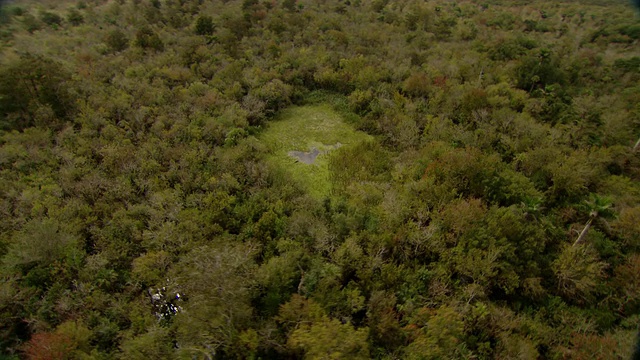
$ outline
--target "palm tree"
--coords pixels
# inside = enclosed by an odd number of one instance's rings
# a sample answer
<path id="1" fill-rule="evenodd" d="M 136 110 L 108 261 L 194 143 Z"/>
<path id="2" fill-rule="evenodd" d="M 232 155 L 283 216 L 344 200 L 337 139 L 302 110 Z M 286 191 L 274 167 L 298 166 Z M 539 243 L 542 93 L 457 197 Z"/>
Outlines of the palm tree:
<path id="1" fill-rule="evenodd" d="M 521 205 L 522 210 L 523 208 L 525 218 L 530 219 L 534 219 L 532 220 L 538 221 L 538 217 L 544 209 L 543 203 L 543 199 L 540 197 L 527 197 L 522 200 Z"/>
<path id="2" fill-rule="evenodd" d="M 595 220 L 602 219 L 611 218 L 615 216 L 615 212 L 611 209 L 612 203 L 610 199 L 606 197 L 601 197 L 596 194 L 591 194 L 591 198 L 589 201 L 585 201 L 586 206 L 589 211 L 589 219 L 580 233 L 573 245 L 574 247 L 578 245 L 583 243 L 589 230 Z"/>

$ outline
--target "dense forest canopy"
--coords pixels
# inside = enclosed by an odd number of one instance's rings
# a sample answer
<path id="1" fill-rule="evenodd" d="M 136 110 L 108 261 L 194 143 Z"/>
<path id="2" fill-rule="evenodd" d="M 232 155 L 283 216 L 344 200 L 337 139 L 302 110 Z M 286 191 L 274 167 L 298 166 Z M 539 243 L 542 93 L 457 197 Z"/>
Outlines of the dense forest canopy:
<path id="1" fill-rule="evenodd" d="M 470 359 L 624 359 L 630 356 L 640 320 L 640 20 L 630 2 L 610 0 L 570 1 L 318 0 L 17 0 L 0 6 L 0 356 L 4 359 Z"/>

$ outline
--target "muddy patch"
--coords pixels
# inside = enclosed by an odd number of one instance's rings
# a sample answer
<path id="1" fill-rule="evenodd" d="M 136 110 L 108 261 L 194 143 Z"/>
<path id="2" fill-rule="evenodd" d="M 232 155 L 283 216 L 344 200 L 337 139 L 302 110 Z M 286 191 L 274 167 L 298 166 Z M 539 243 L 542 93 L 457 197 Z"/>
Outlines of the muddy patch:
<path id="1" fill-rule="evenodd" d="M 319 149 L 313 148 L 312 151 L 308 152 L 296 151 L 292 151 L 288 152 L 288 155 L 296 159 L 300 162 L 307 164 L 312 164 L 316 161 L 315 160 L 320 153 Z"/>
<path id="2" fill-rule="evenodd" d="M 310 152 L 297 151 L 293 151 L 287 152 L 289 156 L 294 158 L 298 161 L 309 165 L 314 164 L 316 158 L 320 155 L 325 154 L 330 151 L 338 148 L 342 146 L 341 142 L 334 145 L 326 145 L 322 146 L 322 150 L 318 149 L 319 148 L 313 147 Z"/>

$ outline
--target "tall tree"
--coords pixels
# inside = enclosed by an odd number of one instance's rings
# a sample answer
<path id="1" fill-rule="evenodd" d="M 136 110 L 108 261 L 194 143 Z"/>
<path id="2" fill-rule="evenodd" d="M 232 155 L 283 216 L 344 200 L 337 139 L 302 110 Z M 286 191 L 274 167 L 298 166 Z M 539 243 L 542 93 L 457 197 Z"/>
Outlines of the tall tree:
<path id="1" fill-rule="evenodd" d="M 587 234 L 594 221 L 601 219 L 612 218 L 615 214 L 611 208 L 612 205 L 611 200 L 605 197 L 598 196 L 597 194 L 591 194 L 591 200 L 585 202 L 586 205 L 589 211 L 589 218 L 583 229 L 580 233 L 578 237 L 575 241 L 573 245 L 574 247 L 582 244 L 585 240 Z"/>
<path id="2" fill-rule="evenodd" d="M 11 129 L 21 129 L 35 125 L 38 120 L 43 118 L 42 113 L 46 112 L 53 113 L 48 118 L 66 119 L 71 113 L 74 106 L 73 98 L 69 90 L 70 76 L 60 64 L 50 59 L 37 55 L 27 54 L 23 55 L 16 61 L 0 70 L 0 128 Z M 48 126 L 52 124 L 38 124 Z"/>

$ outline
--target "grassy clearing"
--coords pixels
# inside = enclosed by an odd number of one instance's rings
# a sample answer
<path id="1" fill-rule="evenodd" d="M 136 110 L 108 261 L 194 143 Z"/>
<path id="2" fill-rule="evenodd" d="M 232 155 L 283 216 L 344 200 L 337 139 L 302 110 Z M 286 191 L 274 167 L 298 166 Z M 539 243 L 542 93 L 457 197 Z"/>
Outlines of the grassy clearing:
<path id="1" fill-rule="evenodd" d="M 292 107 L 284 110 L 274 121 L 270 122 L 268 127 L 258 138 L 268 147 L 272 154 L 269 160 L 282 167 L 289 172 L 292 179 L 306 187 L 310 194 L 315 197 L 321 198 L 329 194 L 331 189 L 328 166 L 329 153 L 334 146 L 339 143 L 343 146 L 351 146 L 373 138 L 369 135 L 356 130 L 351 126 L 345 123 L 339 114 L 332 110 L 329 105 L 311 105 L 299 107 Z M 316 159 L 314 164 L 309 165 L 299 162 L 288 155 L 288 151 L 301 151 L 308 152 L 314 148 L 322 152 Z"/>

